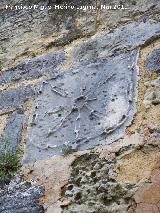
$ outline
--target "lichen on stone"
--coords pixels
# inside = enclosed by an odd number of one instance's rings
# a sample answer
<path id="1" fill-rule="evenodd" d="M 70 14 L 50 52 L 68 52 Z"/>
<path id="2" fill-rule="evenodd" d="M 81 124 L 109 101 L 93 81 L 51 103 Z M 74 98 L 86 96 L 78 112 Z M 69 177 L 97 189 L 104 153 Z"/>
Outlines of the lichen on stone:
<path id="1" fill-rule="evenodd" d="M 93 154 L 85 154 L 79 157 L 73 162 L 72 167 L 71 176 L 68 184 L 64 187 L 62 191 L 62 195 L 69 200 L 69 205 L 63 206 L 63 212 L 66 213 L 84 213 L 82 212 L 89 213 L 94 212 L 111 213 L 115 212 L 120 213 L 124 213 L 125 211 L 131 203 L 132 192 L 129 190 L 133 185 L 117 183 L 116 178 L 116 172 L 114 166 L 115 161 L 108 161 L 99 158 L 98 154 L 91 153 Z"/>

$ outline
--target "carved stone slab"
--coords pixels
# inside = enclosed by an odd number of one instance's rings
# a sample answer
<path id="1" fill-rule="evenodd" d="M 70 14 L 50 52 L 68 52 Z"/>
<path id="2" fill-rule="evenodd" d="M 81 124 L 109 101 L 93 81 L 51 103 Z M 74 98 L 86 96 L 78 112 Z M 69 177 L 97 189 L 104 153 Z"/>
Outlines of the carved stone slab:
<path id="1" fill-rule="evenodd" d="M 39 159 L 43 159 L 58 154 L 63 154 L 64 149 L 77 150 L 83 150 L 94 147 L 96 145 L 110 143 L 119 138 L 124 132 L 126 126 L 131 122 L 135 109 L 135 90 L 137 73 L 135 64 L 136 64 L 137 51 L 136 50 L 106 59 L 99 59 L 98 62 L 83 64 L 79 63 L 49 79 L 45 80 L 36 88 L 37 94 L 34 103 L 33 113 L 30 119 L 30 124 L 24 160 L 25 162 L 32 161 Z"/>

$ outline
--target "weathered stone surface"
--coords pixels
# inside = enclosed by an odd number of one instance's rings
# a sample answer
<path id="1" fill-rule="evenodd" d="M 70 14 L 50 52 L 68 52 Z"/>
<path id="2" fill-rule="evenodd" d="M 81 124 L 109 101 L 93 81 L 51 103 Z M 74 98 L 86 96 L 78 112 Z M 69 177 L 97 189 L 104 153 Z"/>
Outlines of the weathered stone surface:
<path id="1" fill-rule="evenodd" d="M 150 176 L 153 169 L 155 165 L 156 160 L 159 159 L 160 155 L 160 150 L 157 148 L 148 147 L 145 147 L 141 150 L 136 150 L 129 153 L 121 159 L 117 160 L 118 169 L 117 170 L 117 181 L 122 183 L 126 183 L 135 184 L 139 182 L 139 181 L 143 181 L 147 180 Z M 155 144 L 154 141 L 153 144 Z"/>
<path id="2" fill-rule="evenodd" d="M 114 170 L 114 164 L 112 160 L 108 161 L 101 159 L 95 154 L 86 154 L 81 156 L 74 161 L 72 165 L 71 177 L 70 177 L 68 185 L 65 186 L 62 193 L 69 200 L 69 204 L 63 206 L 63 213 L 71 213 L 69 212 L 81 213 L 86 212 L 84 213 L 96 212 L 94 213 L 100 212 L 104 213 L 109 212 L 107 213 L 120 212 L 125 212 L 125 211 L 129 205 L 130 199 L 132 195 L 131 190 L 129 193 L 129 185 L 120 184 L 115 181 L 116 173 Z"/>
<path id="3" fill-rule="evenodd" d="M 61 193 L 61 188 L 63 188 L 68 182 L 68 180 L 70 176 L 70 167 L 71 163 L 75 160 L 76 157 L 72 155 L 66 157 L 58 156 L 51 157 L 50 159 L 46 160 L 37 161 L 33 164 L 27 164 L 23 165 L 23 172 L 25 176 L 25 179 L 30 180 L 36 180 L 38 185 L 43 185 L 45 188 L 44 196 L 40 199 L 40 203 L 44 206 L 46 213 L 61 213 L 62 211 L 61 206 L 60 208 L 61 201 L 60 203 Z"/>
<path id="4" fill-rule="evenodd" d="M 6 114 L 2 115 L 0 117 L 0 136 L 2 134 L 5 127 L 7 123 L 7 121 L 8 115 Z"/>
<path id="5" fill-rule="evenodd" d="M 121 137 L 126 127 L 132 120 L 135 110 L 135 94 L 136 78 L 137 52 L 133 49 L 141 45 L 158 36 L 160 33 L 159 29 L 160 23 L 154 20 L 148 20 L 144 23 L 141 19 L 139 22 L 134 22 L 118 28 L 109 33 L 101 33 L 78 46 L 74 48 L 74 52 L 75 60 L 70 68 L 58 76 L 53 75 L 51 80 L 45 80 L 40 87 L 39 95 L 35 98 L 32 118 L 30 118 L 30 125 L 24 160 L 27 161 L 32 161 L 40 159 L 44 159 L 54 155 L 63 153 L 63 149 L 68 152 L 72 150 L 82 150 L 91 148 L 95 145 L 100 144 L 110 143 Z M 40 138 L 38 144 L 36 137 Z M 33 152 L 33 155 L 28 154 Z"/>
<path id="6" fill-rule="evenodd" d="M 19 3 L 25 5 L 31 4 L 46 5 L 63 4 L 63 0 L 2 0 L 0 4 L 0 69 L 0 82 L 1 86 L 0 97 L 0 120 L 0 132 L 10 136 L 13 148 L 17 146 L 20 139 L 24 115 L 20 110 L 24 111 L 26 117 L 23 129 L 22 142 L 27 142 L 24 158 L 24 162 L 32 162 L 26 166 L 28 181 L 32 178 L 37 180 L 39 185 L 44 185 L 46 189 L 44 196 L 39 200 L 44 206 L 46 213 L 78 212 L 87 213 L 112 212 L 124 213 L 131 204 L 130 212 L 134 213 L 145 212 L 159 212 L 159 164 L 157 169 L 158 174 L 149 179 L 152 168 L 159 155 L 159 81 L 156 73 L 146 72 L 145 60 L 147 55 L 154 49 L 160 48 L 156 38 L 160 36 L 160 24 L 158 16 L 160 5 L 158 0 L 139 0 L 135 1 L 105 0 L 87 0 L 83 1 L 73 0 L 66 0 L 66 4 L 83 5 L 97 5 L 96 10 L 49 10 L 41 11 L 40 9 L 28 11 L 24 10 L 5 10 L 1 5 Z M 10 189 L 6 186 L 0 199 L 0 205 L 5 213 L 20 212 L 44 212 L 43 208 L 38 205 L 34 196 L 37 189 L 21 183 L 26 186 L 22 193 L 17 186 L 17 182 L 14 186 L 14 193 L 10 198 Z M 101 4 L 110 5 L 124 5 L 128 9 L 106 10 L 101 8 Z M 158 58 L 152 53 L 147 59 L 152 67 L 157 68 Z M 35 84 L 42 79 L 34 91 L 32 86 L 25 86 Z M 91 151 L 87 150 L 102 142 L 102 144 Z M 135 190 L 137 190 L 132 206 L 132 195 Z M 75 150 L 86 150 L 87 151 L 78 152 L 67 155 Z M 138 66 L 140 69 L 138 74 L 139 82 L 136 86 Z M 66 156 L 50 156 L 64 153 Z M 136 104 L 138 113 L 134 113 Z M 138 94 L 138 102 L 136 103 L 136 94 Z M 148 104 L 146 109 L 143 104 Z M 148 60 L 152 54 L 151 61 Z M 15 132 L 11 131 L 16 128 Z"/>
<path id="7" fill-rule="evenodd" d="M 33 86 L 28 86 L 24 87 L 20 87 L 8 89 L 9 90 L 4 90 L 0 91 L 0 112 L 7 111 L 7 109 L 16 108 L 21 108 L 24 102 L 26 101 L 34 95 L 34 91 Z"/>
<path id="8" fill-rule="evenodd" d="M 32 161 L 46 158 L 53 155 L 62 153 L 65 146 L 74 150 L 83 150 L 91 148 L 95 145 L 100 144 L 110 143 L 119 138 L 123 133 L 126 127 L 131 121 L 135 111 L 135 98 L 136 74 L 136 63 L 137 51 L 133 51 L 110 59 L 102 59 L 95 63 L 90 63 L 83 65 L 78 63 L 68 70 L 53 79 L 42 82 L 40 89 L 34 102 L 33 116 L 30 119 L 30 126 L 28 135 L 28 139 L 25 151 L 25 161 Z"/>
<path id="9" fill-rule="evenodd" d="M 153 103 L 153 105 L 157 105 L 160 104 L 160 78 L 158 77 L 157 79 L 153 80 L 150 84 L 149 88 L 146 91 L 144 96 L 144 100 L 143 102 L 146 108 L 147 106 L 147 108 L 150 107 Z"/>
<path id="10" fill-rule="evenodd" d="M 24 116 L 23 112 L 13 112 L 13 114 L 12 112 L 8 118 L 8 121 L 4 130 L 2 134 L 3 138 L 6 138 L 8 140 L 9 144 L 9 149 L 12 150 L 16 148 L 17 148 L 18 145 L 20 141 L 21 137 L 21 135 L 23 127 Z M 2 137 L 0 137 L 0 150 L 2 149 L 2 145 L 3 141 Z"/>
<path id="11" fill-rule="evenodd" d="M 158 158 L 157 160 L 157 164 L 155 160 L 155 168 L 153 169 L 151 177 L 149 182 L 142 185 L 137 191 L 134 196 L 135 202 L 136 203 L 135 207 L 132 207 L 133 211 L 133 213 L 145 213 L 143 212 L 152 213 L 159 213 L 160 211 L 160 169 L 159 171 L 160 162 Z"/>
<path id="12" fill-rule="evenodd" d="M 54 69 L 64 61 L 65 56 L 63 51 L 58 51 L 60 52 L 52 52 L 43 56 L 41 56 L 33 58 L 28 58 L 20 62 L 14 66 L 1 73 L 0 78 L 0 84 L 5 83 L 9 83 L 13 81 L 27 80 L 33 78 L 38 78 L 45 74 L 54 72 Z"/>
<path id="13" fill-rule="evenodd" d="M 96 28 L 96 23 L 95 19 L 96 15 L 96 10 L 86 12 L 82 10 L 60 9 L 54 9 L 54 4 L 59 4 L 62 2 L 48 1 L 44 0 L 36 1 L 22 1 L 13 0 L 12 3 L 8 2 L 13 6 L 16 4 L 21 5 L 31 5 L 35 4 L 39 7 L 41 5 L 46 7 L 44 8 L 48 8 L 48 6 L 52 6 L 52 9 L 48 10 L 49 9 L 42 10 L 38 9 L 26 10 L 9 10 L 2 9 L 0 17 L 1 22 L 0 29 L 0 41 L 2 45 L 1 48 L 2 52 L 0 56 L 2 62 L 8 63 L 7 58 L 11 59 L 16 58 L 20 56 L 31 54 L 34 52 L 40 52 L 45 49 L 56 46 L 61 46 L 69 43 L 73 40 L 91 33 L 95 32 Z M 93 0 L 85 0 L 83 1 L 73 0 L 66 3 L 69 5 L 71 4 L 78 8 L 81 5 L 95 5 L 96 2 Z M 2 7 L 5 7 L 6 3 L 1 3 Z"/>
<path id="14" fill-rule="evenodd" d="M 22 180 L 22 178 L 17 177 L 14 181 L 13 179 L 9 185 L 5 185 L 4 187 L 0 189 L 0 212 L 3 213 L 34 213 L 44 213 L 44 208 L 40 205 L 39 205 L 37 201 L 39 197 L 40 197 L 43 195 L 44 191 L 42 187 L 37 187 L 34 183 L 30 182 L 26 182 Z"/>
<path id="15" fill-rule="evenodd" d="M 75 49 L 75 55 L 77 59 L 78 60 L 83 61 L 88 60 L 92 61 L 99 57 L 109 56 L 116 55 L 139 46 L 143 44 L 148 40 L 150 40 L 159 35 L 160 35 L 160 22 L 158 21 L 153 20 L 149 20 L 144 23 L 144 22 L 140 20 L 137 22 L 133 22 L 120 27 L 109 33 L 108 32 L 98 34 L 96 37 L 90 39 L 86 42 L 85 42 Z"/>
<path id="16" fill-rule="evenodd" d="M 152 53 L 148 56 L 145 63 L 146 65 L 146 70 L 149 71 L 160 71 L 160 49 L 154 49 Z"/>
<path id="17" fill-rule="evenodd" d="M 132 20 L 136 17 L 141 17 L 144 22 L 148 19 L 148 15 L 159 11 L 159 3 L 157 0 L 131 1 L 121 2 L 118 0 L 111 1 L 105 0 L 85 0 L 81 1 L 75 0 L 66 1 L 67 5 L 74 5 L 76 8 L 82 6 L 96 6 L 97 1 L 98 10 L 82 10 L 76 9 L 72 10 L 70 9 L 58 10 L 53 9 L 56 4 L 65 4 L 61 1 L 46 0 L 29 1 L 19 0 L 21 1 L 13 0 L 12 3 L 9 1 L 0 2 L 1 11 L 0 20 L 1 20 L 0 31 L 0 43 L 1 41 L 0 57 L 2 64 L 6 64 L 11 63 L 7 60 L 10 59 L 19 58 L 19 56 L 26 56 L 32 54 L 33 52 L 38 53 L 43 51 L 47 48 L 58 46 L 62 46 L 67 44 L 78 38 L 95 33 L 99 27 L 103 29 L 103 26 L 107 30 L 114 27 L 120 23 L 125 23 Z M 32 4 L 41 5 L 46 7 L 51 6 L 53 7 L 51 10 L 39 10 L 41 9 L 33 10 L 5 10 L 4 8 L 6 4 L 11 4 L 13 7 L 15 3 L 19 5 L 30 5 Z M 114 9 L 110 10 L 101 9 L 99 5 L 118 5 L 123 4 L 129 9 L 125 10 Z M 12 32 L 12 35 L 9 33 Z"/>
<path id="18" fill-rule="evenodd" d="M 141 18 L 144 22 L 150 17 L 147 17 L 151 14 L 152 15 L 157 13 L 158 15 L 160 8 L 160 6 L 158 0 L 140 0 L 132 1 L 126 0 L 128 1 L 110 0 L 102 0 L 100 1 L 102 6 L 112 6 L 112 8 L 117 7 L 122 8 L 128 8 L 126 9 L 121 9 L 115 10 L 117 9 L 107 10 L 101 9 L 100 14 L 100 20 L 99 20 L 103 28 L 107 28 L 112 26 L 116 26 L 133 20 L 134 19 L 141 17 Z"/>

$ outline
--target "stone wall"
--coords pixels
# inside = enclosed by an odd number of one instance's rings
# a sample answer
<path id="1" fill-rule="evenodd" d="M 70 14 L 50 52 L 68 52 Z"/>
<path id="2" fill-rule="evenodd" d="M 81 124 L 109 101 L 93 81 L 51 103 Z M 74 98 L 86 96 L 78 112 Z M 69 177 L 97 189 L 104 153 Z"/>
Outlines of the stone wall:
<path id="1" fill-rule="evenodd" d="M 2 147 L 2 137 L 6 137 L 10 144 L 10 149 L 20 148 L 23 152 L 21 173 L 26 181 L 34 180 L 36 184 L 45 188 L 43 195 L 39 200 L 47 213 L 70 212 L 94 213 L 121 212 L 159 212 L 159 169 L 158 165 L 160 154 L 159 150 L 160 134 L 159 130 L 160 114 L 159 106 L 160 100 L 160 81 L 159 77 L 160 65 L 160 19 L 159 15 L 160 7 L 158 0 L 118 1 L 93 0 L 79 1 L 73 0 L 64 2 L 48 1 L 14 1 L 1 1 L 0 6 L 0 102 L 0 151 Z M 37 5 L 35 10 L 15 10 L 15 5 L 32 5 Z M 54 9 L 55 5 L 65 6 L 74 5 L 75 9 Z M 5 211 L 0 197 L 0 211 L 10 213 L 9 207 Z M 93 6 L 97 9 L 78 9 L 83 5 Z M 22 205 L 20 212 L 35 212 L 34 208 L 25 210 Z M 110 10 L 104 9 L 105 5 L 113 6 Z M 151 195 L 153 189 L 155 193 L 152 199 L 148 199 Z M 39 10 L 43 6 L 51 9 Z M 40 195 L 34 197 L 35 201 Z"/>

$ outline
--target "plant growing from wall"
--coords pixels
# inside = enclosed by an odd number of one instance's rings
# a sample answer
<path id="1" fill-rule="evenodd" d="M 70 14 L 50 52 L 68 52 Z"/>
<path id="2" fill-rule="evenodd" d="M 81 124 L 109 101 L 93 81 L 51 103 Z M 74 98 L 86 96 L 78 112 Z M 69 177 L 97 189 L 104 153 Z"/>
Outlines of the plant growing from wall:
<path id="1" fill-rule="evenodd" d="M 9 147 L 9 143 L 8 139 L 4 138 L 2 140 L 3 144 L 2 145 L 2 150 L 0 154 L 0 182 L 7 182 L 13 177 L 17 170 L 20 165 L 19 152 L 20 154 L 19 149 L 14 150 L 10 150 Z"/>
<path id="2" fill-rule="evenodd" d="M 62 155 L 65 157 L 71 154 L 76 150 L 72 149 L 72 146 L 67 145 L 63 145 L 62 150 Z"/>

